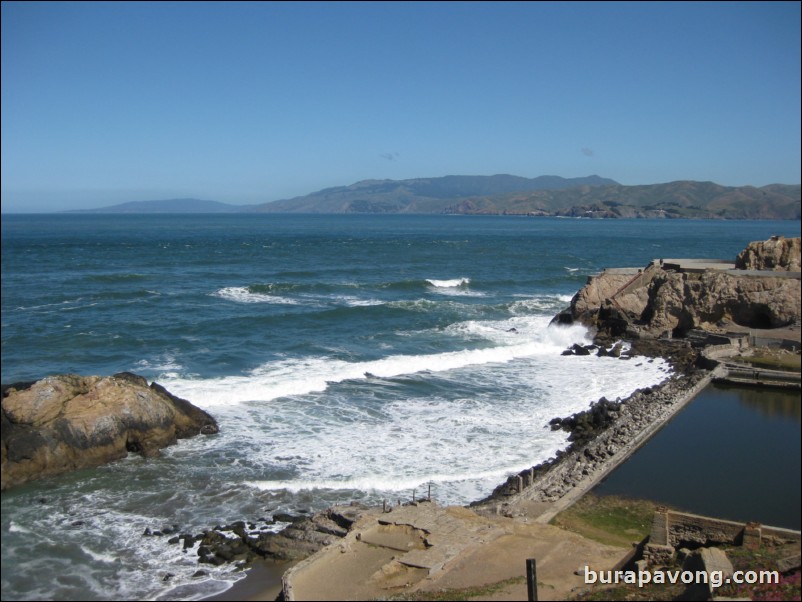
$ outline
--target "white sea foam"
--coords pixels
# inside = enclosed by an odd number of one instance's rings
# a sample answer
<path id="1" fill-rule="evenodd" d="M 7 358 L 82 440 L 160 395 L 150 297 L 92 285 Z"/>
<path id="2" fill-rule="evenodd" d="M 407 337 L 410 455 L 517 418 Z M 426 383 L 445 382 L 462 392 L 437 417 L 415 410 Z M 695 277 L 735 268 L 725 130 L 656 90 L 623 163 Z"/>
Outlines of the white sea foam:
<path id="1" fill-rule="evenodd" d="M 9 525 L 8 533 L 32 533 L 32 531 L 11 521 Z"/>
<path id="2" fill-rule="evenodd" d="M 549 317 L 517 316 L 501 321 L 466 321 L 449 327 L 444 334 L 483 338 L 492 344 L 488 347 L 435 354 L 390 356 L 372 361 L 354 362 L 318 357 L 269 362 L 246 376 L 199 380 L 175 379 L 165 385 L 175 393 L 205 407 L 212 407 L 221 424 L 222 439 L 216 444 L 225 447 L 243 439 L 259 443 L 242 449 L 244 466 L 276 477 L 244 479 L 253 487 L 280 495 L 285 492 L 360 490 L 381 496 L 435 484 L 438 498 L 449 503 L 465 503 L 488 494 L 505 476 L 551 457 L 566 445 L 566 433 L 547 428 L 549 419 L 578 412 L 603 395 L 611 400 L 629 395 L 633 390 L 662 382 L 670 373 L 669 365 L 659 359 L 651 362 L 591 356 L 561 356 L 562 350 L 576 342 L 587 342 L 587 331 L 579 326 L 547 328 Z"/>
<path id="3" fill-rule="evenodd" d="M 247 484 L 266 491 L 361 490 L 379 495 L 422 488 L 433 482 L 439 499 L 452 503 L 464 503 L 485 495 L 508 475 L 551 457 L 567 443 L 565 433 L 547 428 L 549 419 L 582 410 L 603 395 L 613 400 L 628 395 L 635 389 L 663 381 L 670 369 L 659 360 L 633 369 L 632 363 L 611 358 L 568 356 L 538 356 L 507 363 L 453 370 L 438 376 L 446 390 L 452 387 L 473 391 L 470 398 L 404 395 L 377 408 L 369 403 L 358 409 L 352 405 L 358 390 L 326 393 L 325 398 L 281 406 L 282 414 L 269 418 L 270 441 L 253 451 L 252 462 L 268 465 L 286 461 L 296 474 L 293 478 L 249 480 Z M 365 395 L 373 396 L 377 383 L 365 383 Z M 434 379 L 435 375 L 420 378 Z"/>
<path id="4" fill-rule="evenodd" d="M 513 302 L 510 306 L 510 312 L 517 315 L 535 313 L 552 315 L 566 307 L 572 299 L 571 295 L 558 295 L 541 295 L 537 297 L 529 297 Z"/>
<path id="5" fill-rule="evenodd" d="M 385 304 L 385 302 L 379 299 L 368 299 L 351 296 L 337 296 L 332 298 L 335 302 L 343 304 L 350 307 L 357 307 L 381 305 Z"/>
<path id="6" fill-rule="evenodd" d="M 138 370 L 158 372 L 163 377 L 177 377 L 183 367 L 172 353 L 168 352 L 151 359 L 143 359 L 138 361 L 136 365 Z"/>
<path id="7" fill-rule="evenodd" d="M 312 480 L 276 480 L 246 481 L 246 485 L 265 491 L 285 490 L 294 493 L 318 490 L 340 490 L 344 491 L 355 490 L 370 492 L 406 492 L 424 487 L 428 484 L 435 486 L 441 486 L 445 484 L 491 479 L 501 481 L 509 474 L 506 468 L 497 470 L 477 471 L 460 474 L 439 473 L 435 474 L 423 474 L 412 477 L 402 477 L 394 478 L 385 474 L 369 475 L 339 480 L 328 479 Z"/>
<path id="8" fill-rule="evenodd" d="M 15 311 L 31 311 L 42 310 L 50 308 L 57 308 L 61 306 L 76 304 L 82 300 L 82 298 L 78 298 L 74 300 L 67 300 L 54 303 L 50 303 L 30 306 L 19 306 L 15 308 Z"/>
<path id="9" fill-rule="evenodd" d="M 442 295 L 457 296 L 480 297 L 486 296 L 485 292 L 472 290 L 468 287 L 471 281 L 469 278 L 459 278 L 457 279 L 444 280 L 426 279 L 427 283 L 432 287 L 435 293 Z"/>
<path id="10" fill-rule="evenodd" d="M 294 305 L 300 303 L 299 300 L 281 296 L 268 294 L 251 292 L 247 287 L 225 287 L 214 292 L 210 295 L 240 303 L 261 303 L 284 304 Z"/>
<path id="11" fill-rule="evenodd" d="M 462 286 L 466 286 L 470 284 L 470 278 L 461 278 L 445 280 L 427 279 L 427 282 L 432 286 L 438 288 L 454 288 Z"/>
<path id="12" fill-rule="evenodd" d="M 120 562 L 119 558 L 112 554 L 108 553 L 102 553 L 96 552 L 91 549 L 85 545 L 80 545 L 80 550 L 85 554 L 89 556 L 92 560 L 96 562 L 109 563 L 115 563 Z"/>
<path id="13" fill-rule="evenodd" d="M 266 401 L 282 397 L 325 391 L 331 384 L 353 379 L 363 379 L 367 375 L 387 378 L 424 372 L 440 372 L 473 366 L 508 362 L 522 357 L 557 353 L 574 342 L 586 341 L 586 331 L 578 326 L 563 328 L 545 328 L 546 317 L 527 320 L 513 320 L 497 323 L 466 322 L 450 329 L 456 333 L 462 331 L 478 333 L 498 344 L 494 347 L 419 355 L 395 355 L 372 361 L 352 362 L 326 357 L 312 357 L 280 360 L 264 364 L 247 375 L 205 379 L 187 379 L 165 374 L 161 380 L 172 391 L 201 405 L 209 407 L 247 402 L 257 400 Z M 519 332 L 507 332 L 514 327 Z"/>

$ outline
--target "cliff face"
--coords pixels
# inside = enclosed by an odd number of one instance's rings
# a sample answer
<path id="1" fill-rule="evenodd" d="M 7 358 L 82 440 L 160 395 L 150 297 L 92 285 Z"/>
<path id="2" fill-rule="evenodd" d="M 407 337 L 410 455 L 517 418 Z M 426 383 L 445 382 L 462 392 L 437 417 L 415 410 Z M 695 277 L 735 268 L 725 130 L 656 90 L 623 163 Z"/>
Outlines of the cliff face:
<path id="1" fill-rule="evenodd" d="M 175 443 L 177 439 L 218 432 L 217 424 L 211 416 L 186 401 L 172 395 L 155 382 L 149 387 L 144 378 L 128 373 L 123 373 L 110 377 L 64 375 L 52 376 L 33 383 L 4 387 L 2 405 L 2 489 L 37 478 L 80 468 L 95 466 L 125 457 L 129 451 L 151 456 L 158 454 L 161 448 Z"/>
<path id="2" fill-rule="evenodd" d="M 800 321 L 800 284 L 798 276 L 767 272 L 760 274 L 712 269 L 686 271 L 665 266 L 657 262 L 638 272 L 610 270 L 592 278 L 573 298 L 569 312 L 561 317 L 560 321 L 578 321 L 597 330 L 601 335 L 652 338 L 669 334 L 680 336 L 692 329 L 718 330 L 730 324 L 751 328 L 773 328 L 791 325 Z M 750 266 L 768 266 L 779 271 L 799 271 L 799 238 L 774 240 L 763 243 L 753 243 L 739 257 L 744 257 L 742 264 Z"/>

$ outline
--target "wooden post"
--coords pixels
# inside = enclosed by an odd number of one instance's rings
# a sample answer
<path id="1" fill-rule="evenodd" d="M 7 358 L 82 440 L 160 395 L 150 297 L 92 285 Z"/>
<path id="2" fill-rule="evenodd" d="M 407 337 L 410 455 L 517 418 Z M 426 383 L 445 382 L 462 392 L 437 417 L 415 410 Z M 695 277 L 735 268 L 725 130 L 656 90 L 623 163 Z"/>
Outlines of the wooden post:
<path id="1" fill-rule="evenodd" d="M 428 495 L 427 497 L 428 501 L 431 501 L 431 481 L 428 485 Z"/>
<path id="2" fill-rule="evenodd" d="M 412 498 L 413 504 L 416 500 L 416 491 L 417 490 L 413 489 Z"/>
<path id="3" fill-rule="evenodd" d="M 536 564 L 536 560 L 532 558 L 526 560 L 527 585 L 528 597 L 529 602 L 535 602 L 538 600 L 537 593 L 537 583 Z"/>

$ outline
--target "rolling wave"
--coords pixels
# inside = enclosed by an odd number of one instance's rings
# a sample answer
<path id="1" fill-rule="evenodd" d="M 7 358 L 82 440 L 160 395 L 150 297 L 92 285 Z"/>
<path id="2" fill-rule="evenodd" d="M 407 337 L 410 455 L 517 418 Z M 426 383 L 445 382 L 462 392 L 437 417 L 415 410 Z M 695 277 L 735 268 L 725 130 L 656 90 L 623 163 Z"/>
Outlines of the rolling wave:
<path id="1" fill-rule="evenodd" d="M 247 375 L 205 379 L 182 379 L 167 375 L 163 383 L 171 390 L 204 406 L 237 404 L 254 400 L 267 401 L 283 397 L 325 391 L 331 384 L 371 376 L 387 378 L 424 372 L 442 372 L 471 366 L 509 362 L 518 358 L 542 354 L 558 354 L 573 343 L 587 341 L 587 331 L 581 326 L 547 328 L 548 318 L 530 318 L 526 320 L 486 322 L 469 321 L 449 327 L 448 334 L 479 336 L 493 343 L 494 346 L 419 355 L 393 355 L 375 360 L 352 362 L 326 357 L 311 357 L 284 359 L 267 363 L 253 370 Z"/>
<path id="2" fill-rule="evenodd" d="M 470 284 L 471 280 L 468 278 L 459 278 L 457 279 L 443 280 L 427 279 L 426 281 L 432 286 L 438 288 L 449 288 L 466 287 Z"/>
<path id="3" fill-rule="evenodd" d="M 290 305 L 296 305 L 301 302 L 297 299 L 252 291 L 250 287 L 225 287 L 214 292 L 210 295 L 230 301 L 241 303 L 266 303 Z"/>

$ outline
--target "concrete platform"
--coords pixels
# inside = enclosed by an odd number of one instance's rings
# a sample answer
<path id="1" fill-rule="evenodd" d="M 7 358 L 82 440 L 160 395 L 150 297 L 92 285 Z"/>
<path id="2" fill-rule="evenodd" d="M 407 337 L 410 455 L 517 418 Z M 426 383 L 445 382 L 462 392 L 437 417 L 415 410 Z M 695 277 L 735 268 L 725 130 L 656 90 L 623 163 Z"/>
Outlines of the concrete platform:
<path id="1" fill-rule="evenodd" d="M 511 580 L 489 599 L 504 600 L 526 599 L 526 558 L 535 558 L 538 564 L 538 580 L 544 599 L 565 599 L 572 589 L 584 585 L 582 577 L 575 574 L 578 567 L 588 565 L 597 570 L 612 568 L 630 550 L 598 543 L 550 525 L 534 523 L 525 518 L 489 517 L 479 515 L 464 507 L 442 507 L 433 502 L 420 502 L 413 505 L 394 507 L 390 512 L 367 516 L 355 524 L 344 540 L 319 552 L 287 571 L 283 578 L 284 600 L 373 600 L 403 593 L 475 587 Z"/>

